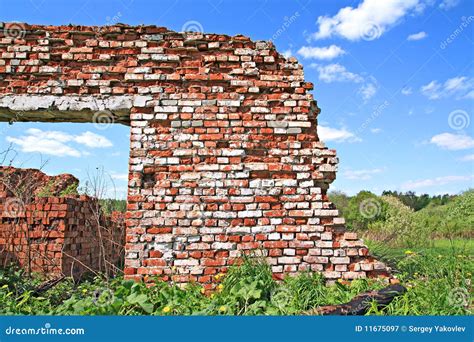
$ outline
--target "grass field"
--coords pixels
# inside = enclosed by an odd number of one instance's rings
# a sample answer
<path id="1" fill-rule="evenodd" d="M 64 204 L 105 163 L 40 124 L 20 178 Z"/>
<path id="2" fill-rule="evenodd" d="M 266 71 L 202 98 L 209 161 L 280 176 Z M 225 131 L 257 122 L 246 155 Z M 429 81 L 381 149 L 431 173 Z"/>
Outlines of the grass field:
<path id="1" fill-rule="evenodd" d="M 348 283 L 343 281 L 328 286 L 319 274 L 303 273 L 296 277 L 289 277 L 279 283 L 273 280 L 270 268 L 263 260 L 248 258 L 240 267 L 232 267 L 226 275 L 217 275 L 218 286 L 216 291 L 209 295 L 197 284 L 190 284 L 184 289 L 157 280 L 155 286 L 148 287 L 142 283 L 134 283 L 121 278 L 109 279 L 100 276 L 77 284 L 68 279 L 48 291 L 39 294 L 34 291 L 42 279 L 28 277 L 18 269 L 0 269 L 0 314 L 95 315 L 140 315 L 295 315 L 304 314 L 319 306 L 344 303 L 350 300 L 359 293 L 387 286 L 387 281 L 376 279 L 362 279 Z M 368 192 L 362 192 L 352 198 L 339 193 L 332 197 L 347 219 L 348 227 L 364 237 L 372 255 L 388 264 L 393 275 L 409 290 L 380 311 L 374 304 L 367 314 L 374 315 L 460 315 L 473 314 L 472 277 L 474 270 L 474 244 L 472 228 L 474 221 L 474 190 L 469 190 L 457 196 L 431 197 L 408 194 L 397 194 L 398 198 L 391 196 L 377 196 Z M 124 210 L 124 201 L 104 201 L 106 211 Z M 369 201 L 377 210 L 374 215 L 367 215 L 361 204 Z"/>
<path id="2" fill-rule="evenodd" d="M 366 240 L 365 241 L 369 248 L 372 254 L 376 254 L 380 258 L 384 259 L 384 261 L 392 262 L 401 260 L 405 256 L 407 255 L 407 251 L 419 255 L 423 255 L 450 256 L 454 255 L 474 256 L 474 240 L 466 239 L 455 239 L 451 240 L 445 239 L 440 239 L 431 241 L 431 246 L 427 247 L 413 247 L 409 248 L 393 247 L 386 247 L 383 243 L 374 241 Z"/>
<path id="3" fill-rule="evenodd" d="M 35 296 L 34 291 L 40 280 L 27 278 L 18 270 L 0 270 L 0 314 L 32 314 L 126 315 L 148 314 L 155 315 L 293 315 L 304 314 L 309 310 L 322 305 L 337 304 L 347 302 L 359 293 L 372 289 L 379 289 L 387 285 L 383 281 L 370 279 L 357 280 L 350 283 L 340 282 L 328 286 L 318 274 L 305 273 L 278 283 L 273 280 L 269 266 L 260 259 L 248 259 L 239 267 L 232 267 L 226 275 L 218 275 L 219 286 L 213 294 L 205 295 L 201 286 L 191 284 L 184 289 L 161 282 L 152 287 L 148 287 L 118 278 L 109 280 L 99 277 L 77 284 L 69 280 L 44 293 Z M 404 295 L 398 297 L 382 311 L 373 306 L 368 315 L 460 315 L 473 314 L 472 295 L 472 276 L 474 272 L 473 241 L 457 239 L 452 241 L 446 240 L 433 241 L 432 247 L 415 249 L 391 248 L 375 242 L 368 242 L 373 252 L 393 268 L 393 273 L 408 290 Z"/>
<path id="4" fill-rule="evenodd" d="M 432 249 L 441 252 L 459 251 L 459 250 L 471 255 L 474 255 L 474 240 L 466 239 L 455 239 L 453 240 L 442 239 L 438 240 L 434 240 Z"/>

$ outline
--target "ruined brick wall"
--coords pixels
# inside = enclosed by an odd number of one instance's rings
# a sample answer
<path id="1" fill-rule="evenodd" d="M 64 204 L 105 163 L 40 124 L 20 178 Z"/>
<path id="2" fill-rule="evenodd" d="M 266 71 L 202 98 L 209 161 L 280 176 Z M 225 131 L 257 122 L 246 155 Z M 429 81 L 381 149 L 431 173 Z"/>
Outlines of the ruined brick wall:
<path id="1" fill-rule="evenodd" d="M 131 125 L 125 275 L 133 280 L 157 276 L 177 282 L 197 281 L 212 286 L 213 275 L 223 271 L 244 253 L 256 251 L 265 255 L 277 278 L 304 270 L 321 271 L 328 279 L 343 278 L 349 279 L 387 274 L 386 267 L 369 256 L 367 249 L 354 233 L 346 233 L 343 220 L 327 197 L 328 185 L 334 180 L 337 162 L 335 151 L 327 148 L 318 138 L 316 117 L 320 113 L 310 92 L 312 84 L 305 81 L 302 67 L 295 58 L 285 58 L 275 50 L 272 44 L 262 41 L 255 42 L 246 37 L 195 33 L 179 33 L 155 26 L 134 27 L 119 25 L 105 27 L 16 25 L 20 33 L 13 38 L 4 32 L 13 32 L 11 24 L 5 26 L 0 39 L 0 119 L 22 121 L 93 121 L 110 109 L 108 120 Z"/>
<path id="2" fill-rule="evenodd" d="M 123 262 L 125 227 L 122 214 L 116 212 L 111 218 L 103 215 L 97 200 L 87 196 L 71 195 L 60 197 L 60 193 L 70 185 L 78 181 L 70 175 L 48 176 L 38 170 L 9 168 L 0 168 L 0 267 L 14 262 L 30 272 L 37 272 L 52 277 L 64 274 L 79 278 L 83 273 L 114 271 L 114 267 L 120 267 Z M 48 193 L 52 193 L 51 197 L 37 197 L 36 194 L 43 192 L 46 185 Z"/>
<path id="3" fill-rule="evenodd" d="M 50 176 L 37 169 L 24 169 L 7 166 L 0 166 L 0 198 L 13 197 L 24 197 L 20 199 L 27 202 L 27 197 L 41 195 L 59 196 L 69 189 L 76 190 L 79 183 L 79 180 L 70 174 L 63 174 L 56 176 Z"/>

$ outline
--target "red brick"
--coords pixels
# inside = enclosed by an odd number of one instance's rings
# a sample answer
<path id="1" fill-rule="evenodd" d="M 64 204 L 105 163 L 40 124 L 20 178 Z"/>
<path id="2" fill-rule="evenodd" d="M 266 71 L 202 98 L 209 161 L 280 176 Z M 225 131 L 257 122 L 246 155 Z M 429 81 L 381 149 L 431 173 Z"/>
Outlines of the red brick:
<path id="1" fill-rule="evenodd" d="M 114 232 L 112 240 L 125 247 L 126 260 L 127 278 L 149 281 L 154 274 L 179 282 L 195 281 L 209 283 L 214 281 L 210 276 L 237 260 L 238 253 L 250 253 L 259 248 L 268 248 L 276 279 L 306 269 L 322 271 L 320 264 L 307 264 L 297 261 L 319 251 L 317 236 L 322 225 L 331 238 L 323 238 L 327 248 L 343 248 L 351 262 L 362 261 L 375 264 L 362 242 L 351 232 L 343 233 L 343 224 L 327 195 L 327 187 L 335 178 L 337 160 L 335 151 L 325 148 L 317 134 L 318 109 L 311 93 L 312 84 L 302 79 L 302 66 L 293 58 L 282 58 L 273 45 L 265 46 L 244 36 L 203 35 L 191 50 L 186 47 L 185 41 L 196 39 L 193 34 L 172 32 L 164 28 L 114 25 L 103 28 L 114 35 L 100 34 L 92 27 L 25 25 L 25 38 L 14 40 L 0 56 L 0 94 L 45 96 L 59 90 L 63 95 L 92 97 L 124 94 L 135 96 L 130 113 L 131 138 L 128 211 L 119 226 L 127 229 L 127 237 Z M 22 224 L 35 227 L 32 237 L 40 240 L 45 227 L 55 220 L 62 223 L 61 229 L 54 229 L 43 251 L 50 251 L 60 261 L 63 257 L 57 246 L 67 246 L 69 253 L 81 260 L 89 258 L 92 268 L 98 267 L 98 237 L 86 225 L 87 216 L 91 216 L 86 206 L 92 200 L 80 197 L 70 201 L 55 194 L 51 199 L 37 199 L 35 209 L 29 207 L 19 216 Z M 43 45 L 43 36 L 36 33 L 43 32 L 56 42 L 49 47 L 50 60 L 44 53 L 38 67 L 39 53 L 28 53 L 27 58 L 17 58 L 15 72 L 11 72 L 12 51 L 26 40 L 32 48 Z M 358 277 L 363 273 L 329 265 L 327 276 Z M 171 266 L 178 259 L 182 265 L 179 274 L 173 273 Z M 292 247 L 296 255 L 279 255 L 282 248 Z M 60 87 L 51 86 L 58 80 L 58 66 L 65 85 Z M 19 246 L 26 246 L 26 239 L 19 233 L 15 238 Z M 280 258 L 296 263 L 273 265 Z M 161 40 L 148 40 L 147 35 L 163 35 Z M 69 113 L 63 112 L 59 121 L 67 121 Z M 45 259 L 37 259 L 37 265 L 48 265 Z M 108 246 L 107 254 L 121 254 Z M 7 244 L 0 228 L 0 243 Z M 221 249 L 213 251 L 215 241 Z M 173 256 L 165 261 L 163 253 Z"/>

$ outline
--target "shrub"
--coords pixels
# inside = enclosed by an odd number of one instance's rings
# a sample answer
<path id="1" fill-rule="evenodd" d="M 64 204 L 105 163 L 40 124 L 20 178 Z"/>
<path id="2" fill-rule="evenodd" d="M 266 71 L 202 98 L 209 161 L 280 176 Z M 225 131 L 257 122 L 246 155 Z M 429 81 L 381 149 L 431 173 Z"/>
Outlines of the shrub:
<path id="1" fill-rule="evenodd" d="M 69 185 L 64 189 L 60 192 L 60 196 L 62 197 L 70 195 L 78 195 L 78 188 L 79 184 L 77 183 L 73 183 Z"/>
<path id="2" fill-rule="evenodd" d="M 328 196 L 330 200 L 336 207 L 339 211 L 340 212 L 341 216 L 345 216 L 349 203 L 350 198 L 343 192 L 339 191 L 331 191 L 328 195 Z"/>
<path id="3" fill-rule="evenodd" d="M 373 239 L 386 242 L 392 246 L 404 246 L 409 247 L 418 246 L 416 247 L 426 246 L 429 240 L 429 227 L 418 225 L 414 218 L 413 209 L 403 204 L 398 198 L 390 196 L 383 196 L 379 199 L 385 203 L 386 212 L 385 213 L 385 221 L 372 222 L 369 226 L 369 230 L 367 235 Z"/>
<path id="4" fill-rule="evenodd" d="M 474 225 L 474 190 L 469 190 L 451 200 L 448 204 L 442 205 L 431 205 L 415 213 L 414 216 L 417 226 L 422 227 L 429 227 L 431 238 L 447 238 L 452 239 L 461 237 L 466 238 L 472 237 L 473 233 L 472 228 Z"/>

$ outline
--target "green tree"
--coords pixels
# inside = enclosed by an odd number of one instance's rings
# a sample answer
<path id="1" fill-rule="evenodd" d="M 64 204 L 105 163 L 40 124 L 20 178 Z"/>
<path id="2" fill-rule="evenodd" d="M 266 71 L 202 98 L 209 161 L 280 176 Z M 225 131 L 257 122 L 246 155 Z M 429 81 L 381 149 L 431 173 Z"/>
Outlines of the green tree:
<path id="1" fill-rule="evenodd" d="M 330 200 L 336 207 L 340 212 L 341 216 L 345 216 L 349 202 L 350 198 L 344 192 L 340 191 L 331 191 L 328 195 Z"/>
<path id="2" fill-rule="evenodd" d="M 366 230 L 369 224 L 378 221 L 383 221 L 386 214 L 386 204 L 376 195 L 369 191 L 360 191 L 358 194 L 350 199 L 345 214 L 348 228 L 354 230 Z"/>
<path id="3" fill-rule="evenodd" d="M 452 197 L 448 194 L 435 196 L 431 196 L 427 194 L 417 195 L 414 191 L 409 191 L 404 193 L 395 191 L 383 191 L 382 196 L 390 196 L 398 198 L 402 203 L 416 211 L 418 211 L 430 205 L 443 205 L 449 202 Z"/>

